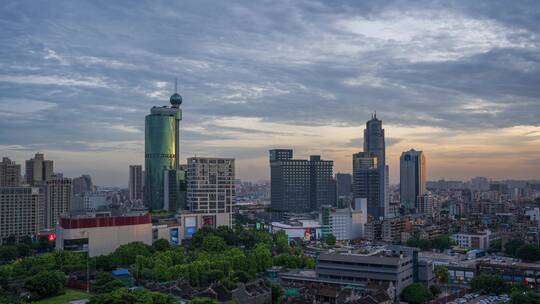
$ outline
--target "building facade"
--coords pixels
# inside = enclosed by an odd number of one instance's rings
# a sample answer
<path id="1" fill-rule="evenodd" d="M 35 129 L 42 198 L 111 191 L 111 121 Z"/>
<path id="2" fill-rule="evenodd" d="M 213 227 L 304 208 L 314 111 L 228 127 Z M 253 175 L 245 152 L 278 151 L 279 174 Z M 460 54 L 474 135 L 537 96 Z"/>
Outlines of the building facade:
<path id="1" fill-rule="evenodd" d="M 380 252 L 375 254 L 368 255 L 340 253 L 321 253 L 318 258 L 317 263 L 316 270 L 318 277 L 356 283 L 364 283 L 366 284 L 370 282 L 393 286 L 396 290 L 398 296 L 404 288 L 413 283 L 413 257 L 401 254 Z"/>
<path id="2" fill-rule="evenodd" d="M 364 132 L 364 152 L 371 156 L 376 157 L 377 161 L 378 176 L 379 180 L 378 184 L 379 190 L 379 207 L 376 213 L 372 213 L 374 218 L 379 218 L 387 216 L 389 201 L 388 189 L 389 187 L 389 170 L 386 164 L 385 149 L 385 131 L 382 127 L 382 121 L 377 118 L 375 113 L 367 123 Z"/>
<path id="3" fill-rule="evenodd" d="M 59 220 L 59 224 L 56 228 L 56 250 L 63 250 L 81 252 L 88 252 L 90 257 L 109 254 L 113 252 L 122 245 L 137 241 L 150 245 L 152 244 L 152 223 L 150 214 L 136 214 L 120 216 L 110 216 L 110 214 L 103 214 L 99 216 L 92 215 L 76 217 L 62 216 Z"/>
<path id="4" fill-rule="evenodd" d="M 143 171 L 141 165 L 129 165 L 129 182 L 128 186 L 129 192 L 129 198 L 131 201 L 142 200 L 143 196 Z"/>
<path id="5" fill-rule="evenodd" d="M 16 164 L 13 160 L 12 162 L 8 157 L 4 157 L 0 163 L 0 187 L 15 187 L 20 186 L 21 182 L 21 168 L 20 164 Z"/>
<path id="6" fill-rule="evenodd" d="M 56 227 L 59 217 L 70 213 L 73 203 L 72 180 L 68 178 L 64 178 L 62 175 L 58 174 L 53 176 L 48 180 L 46 182 L 46 194 L 45 217 L 45 229 L 51 229 Z"/>
<path id="7" fill-rule="evenodd" d="M 19 237 L 31 235 L 36 235 L 44 226 L 44 195 L 43 190 L 37 187 L 0 187 L 0 242 L 4 239 L 12 236 Z"/>
<path id="8" fill-rule="evenodd" d="M 415 213 L 418 209 L 418 198 L 426 193 L 426 160 L 423 152 L 412 149 L 401 154 L 400 161 L 400 195 L 401 205 L 408 213 Z"/>
<path id="9" fill-rule="evenodd" d="M 332 190 L 333 161 L 323 160 L 317 155 L 312 155 L 309 160 L 305 160 L 293 159 L 293 150 L 289 149 L 275 149 L 270 151 L 271 198 L 271 205 L 274 210 L 285 212 L 306 212 L 318 210 L 323 205 L 335 205 L 335 197 Z"/>
<path id="10" fill-rule="evenodd" d="M 353 154 L 353 198 L 362 198 L 367 200 L 367 208 L 368 214 L 373 219 L 378 220 L 381 213 L 380 198 L 380 189 L 379 184 L 380 180 L 379 176 L 380 172 L 378 168 L 378 159 L 374 156 L 366 152 L 362 152 Z"/>
<path id="11" fill-rule="evenodd" d="M 329 232 L 335 236 L 338 241 L 356 240 L 363 237 L 364 235 L 365 224 L 367 223 L 367 214 L 366 199 L 357 199 L 354 207 L 350 206 L 347 208 L 337 208 L 330 206 L 324 206 L 321 208 L 321 212 L 319 216 L 319 222 L 324 226 L 328 226 L 330 231 Z"/>
<path id="12" fill-rule="evenodd" d="M 216 213 L 224 213 L 231 214 L 232 210 L 232 205 L 235 198 L 235 163 L 234 159 L 230 158 L 188 157 L 187 170 L 187 202 L 189 209 L 193 212 Z"/>
<path id="13" fill-rule="evenodd" d="M 91 176 L 86 174 L 84 174 L 79 177 L 73 178 L 72 182 L 73 186 L 73 193 L 74 195 L 78 194 L 82 194 L 86 192 L 90 192 L 94 191 L 94 188 Z"/>
<path id="14" fill-rule="evenodd" d="M 151 210 L 160 210 L 164 209 L 164 182 L 165 170 L 174 170 L 178 169 L 180 153 L 179 138 L 179 127 L 182 116 L 182 111 L 180 107 L 182 100 L 179 94 L 175 93 L 170 97 L 171 106 L 153 107 L 150 114 L 145 117 L 145 175 L 144 204 Z"/>
<path id="15" fill-rule="evenodd" d="M 26 183 L 33 186 L 36 185 L 43 185 L 49 179 L 53 176 L 54 165 L 52 160 L 45 160 L 44 155 L 40 153 L 36 153 L 34 157 L 30 160 L 26 160 L 25 165 L 26 179 Z"/>

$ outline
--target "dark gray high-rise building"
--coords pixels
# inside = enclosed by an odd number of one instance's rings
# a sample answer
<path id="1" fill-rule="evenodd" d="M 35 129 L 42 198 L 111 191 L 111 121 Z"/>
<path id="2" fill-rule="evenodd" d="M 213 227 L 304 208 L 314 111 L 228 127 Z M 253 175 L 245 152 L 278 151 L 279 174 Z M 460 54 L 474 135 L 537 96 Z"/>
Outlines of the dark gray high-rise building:
<path id="1" fill-rule="evenodd" d="M 418 207 L 418 198 L 426 193 L 426 162 L 425 157 L 422 151 L 417 151 L 412 149 L 406 152 L 403 152 L 400 158 L 400 197 L 401 205 L 407 212 L 414 213 Z"/>
<path id="2" fill-rule="evenodd" d="M 310 164 L 310 210 L 319 210 L 322 205 L 335 205 L 335 198 L 331 195 L 335 192 L 332 191 L 333 161 L 329 160 L 322 160 L 319 155 L 312 155 L 309 162 Z"/>
<path id="3" fill-rule="evenodd" d="M 129 192 L 129 197 L 131 201 L 142 200 L 143 196 L 143 171 L 141 165 L 129 165 L 129 182 L 128 186 Z"/>
<path id="4" fill-rule="evenodd" d="M 366 124 L 366 128 L 364 131 L 364 152 L 368 153 L 368 154 L 377 158 L 377 166 L 379 173 L 379 206 L 377 214 L 371 214 L 376 218 L 385 217 L 388 210 L 389 199 L 388 194 L 388 189 L 389 185 L 388 174 L 389 169 L 386 165 L 385 158 L 385 133 L 382 127 L 382 121 L 377 118 L 375 113 Z"/>
<path id="5" fill-rule="evenodd" d="M 53 177 L 53 160 L 44 160 L 44 155 L 40 153 L 36 153 L 34 157 L 30 160 L 26 160 L 26 165 L 25 169 L 26 173 L 26 182 L 31 185 L 44 185 L 46 181 Z"/>
<path id="6" fill-rule="evenodd" d="M 274 210 L 286 212 L 307 212 L 319 209 L 321 205 L 334 204 L 331 188 L 332 180 L 333 161 L 321 160 L 320 156 L 310 156 L 310 160 L 303 160 L 293 159 L 293 150 L 289 149 L 275 149 L 270 151 L 271 187 L 271 205 Z"/>
<path id="7" fill-rule="evenodd" d="M 337 173 L 336 175 L 337 193 L 337 197 L 347 197 L 351 196 L 352 192 L 352 175 L 347 173 Z"/>
<path id="8" fill-rule="evenodd" d="M 381 215 L 380 196 L 380 171 L 378 167 L 378 158 L 366 152 L 361 152 L 353 154 L 353 198 L 365 198 L 367 201 L 367 207 L 368 215 L 377 220 L 380 213 Z"/>

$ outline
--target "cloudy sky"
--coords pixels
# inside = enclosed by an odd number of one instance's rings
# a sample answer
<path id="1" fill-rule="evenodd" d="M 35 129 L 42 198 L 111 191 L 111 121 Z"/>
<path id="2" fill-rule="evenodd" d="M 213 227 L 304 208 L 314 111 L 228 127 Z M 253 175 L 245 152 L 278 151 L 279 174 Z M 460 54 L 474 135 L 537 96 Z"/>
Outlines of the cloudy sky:
<path id="1" fill-rule="evenodd" d="M 129 164 L 142 164 L 144 156 L 144 118 L 152 105 L 166 105 L 174 87 L 174 77 L 178 77 L 184 102 L 181 140 L 182 158 L 195 155 L 233 157 L 237 158 L 237 177 L 248 180 L 268 179 L 268 148 L 294 148 L 297 158 L 317 154 L 335 161 L 335 172 L 351 171 L 351 154 L 362 149 L 363 128 L 374 110 L 384 123 L 392 182 L 398 182 L 398 159 L 401 152 L 413 148 L 426 151 L 429 179 L 467 179 L 478 175 L 496 178 L 540 178 L 540 3 L 536 1 L 267 1 L 14 1 L 0 2 L 0 156 L 8 156 L 22 163 L 39 150 L 55 161 L 55 169 L 70 177 L 89 172 L 98 185 L 126 186 Z"/>

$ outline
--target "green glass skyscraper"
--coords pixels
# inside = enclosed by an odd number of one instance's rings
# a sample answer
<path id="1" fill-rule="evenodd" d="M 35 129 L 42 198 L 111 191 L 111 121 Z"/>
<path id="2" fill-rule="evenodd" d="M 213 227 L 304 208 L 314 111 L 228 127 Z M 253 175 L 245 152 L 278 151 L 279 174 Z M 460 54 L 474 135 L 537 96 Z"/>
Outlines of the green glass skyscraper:
<path id="1" fill-rule="evenodd" d="M 171 106 L 153 107 L 150 113 L 145 119 L 145 177 L 144 200 L 146 206 L 151 210 L 157 210 L 168 209 L 179 204 L 170 204 L 164 200 L 170 197 L 165 194 L 164 182 L 169 182 L 170 172 L 178 170 L 179 162 L 179 125 L 182 118 L 182 110 L 179 108 L 182 102 L 182 98 L 178 93 L 174 93 L 170 98 Z M 167 183 L 167 188 L 171 187 L 178 187 L 178 185 L 170 185 Z"/>

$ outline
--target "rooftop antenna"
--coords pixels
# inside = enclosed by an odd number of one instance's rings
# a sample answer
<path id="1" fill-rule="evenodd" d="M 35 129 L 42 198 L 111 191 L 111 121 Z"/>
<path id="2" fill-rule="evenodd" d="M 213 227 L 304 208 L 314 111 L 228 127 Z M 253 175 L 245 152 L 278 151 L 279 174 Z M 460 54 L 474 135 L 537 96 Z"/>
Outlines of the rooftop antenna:
<path id="1" fill-rule="evenodd" d="M 175 91 L 173 92 L 177 93 L 177 88 L 178 80 L 176 76 L 175 79 Z"/>
<path id="2" fill-rule="evenodd" d="M 374 118 L 376 118 L 376 109 L 374 112 Z"/>

